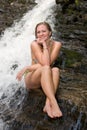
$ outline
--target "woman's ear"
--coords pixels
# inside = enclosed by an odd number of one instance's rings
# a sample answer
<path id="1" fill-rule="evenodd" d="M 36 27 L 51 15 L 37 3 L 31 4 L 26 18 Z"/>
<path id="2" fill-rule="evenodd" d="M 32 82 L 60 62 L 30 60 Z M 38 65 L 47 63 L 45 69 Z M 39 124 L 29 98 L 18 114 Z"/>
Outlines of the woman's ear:
<path id="1" fill-rule="evenodd" d="M 52 32 L 50 30 L 49 36 L 51 37 L 52 36 Z"/>

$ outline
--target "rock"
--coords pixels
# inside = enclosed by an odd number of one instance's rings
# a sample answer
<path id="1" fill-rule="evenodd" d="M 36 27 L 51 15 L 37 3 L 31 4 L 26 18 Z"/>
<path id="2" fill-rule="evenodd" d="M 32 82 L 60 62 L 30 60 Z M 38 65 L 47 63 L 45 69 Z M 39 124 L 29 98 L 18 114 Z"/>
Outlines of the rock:
<path id="1" fill-rule="evenodd" d="M 0 34 L 3 33 L 4 29 L 5 31 L 5 28 L 9 27 L 13 24 L 14 20 L 19 20 L 23 15 L 25 13 L 29 10 L 31 9 L 36 5 L 35 0 L 8 0 L 4 1 L 6 0 L 1 0 L 0 3 Z"/>
<path id="2" fill-rule="evenodd" d="M 75 6 L 75 1 L 73 0 L 71 2 L 70 0 L 71 4 L 70 2 L 69 4 L 69 1 L 59 0 L 58 1 L 56 0 L 58 5 L 59 4 L 60 4 L 62 8 L 62 12 L 59 8 L 59 6 L 56 7 L 55 12 L 56 16 L 55 14 L 55 29 L 54 27 L 55 33 L 55 37 L 56 39 L 61 41 L 63 45 L 64 48 L 67 49 L 71 50 L 71 52 L 72 54 L 72 51 L 76 51 L 77 54 L 79 52 L 83 57 L 83 59 L 81 62 L 77 62 L 79 61 L 74 59 L 69 60 L 69 64 L 71 60 L 73 62 L 72 66 L 77 68 L 78 71 L 81 72 L 83 71 L 80 71 L 84 69 L 82 69 L 82 65 L 83 67 L 84 65 L 86 70 L 87 61 L 85 61 L 85 64 L 82 61 L 83 61 L 87 58 L 86 48 L 87 44 L 87 21 L 86 21 L 87 3 L 85 0 L 79 2 L 78 6 Z M 68 1 L 68 6 L 67 4 L 65 7 L 67 8 L 64 8 L 64 13 L 63 11 L 63 7 L 64 3 L 67 3 Z M 69 59 L 65 58 L 63 62 L 64 63 L 62 64 L 66 64 L 65 59 L 66 61 Z M 64 50 L 62 49 L 63 52 L 61 53 L 64 53 Z M 76 67 L 77 66 L 79 65 L 79 67 Z M 74 2 L 73 3 L 72 5 L 71 3 Z M 83 9 L 84 7 L 84 11 Z M 79 55 L 78 57 L 80 57 Z M 64 65 L 63 66 L 64 69 Z M 76 70 L 75 68 L 74 69 Z"/>
<path id="3" fill-rule="evenodd" d="M 41 89 L 34 90 L 30 91 L 29 92 L 24 89 L 26 88 L 20 87 L 19 88 L 16 92 L 11 98 L 10 96 L 10 102 L 9 99 L 6 99 L 9 104 L 2 104 L 4 103 L 3 101 L 1 102 L 0 100 L 0 117 L 4 122 L 4 129 L 9 130 L 29 130 L 61 130 L 65 128 L 66 128 L 66 130 L 71 128 L 72 126 L 74 129 L 76 125 L 78 129 L 79 128 L 81 124 L 81 126 L 83 129 L 84 130 L 85 128 L 84 124 L 85 122 L 86 117 L 85 113 L 81 112 L 80 114 L 78 107 L 73 103 L 72 102 L 72 101 L 65 100 L 63 96 L 61 100 L 60 96 L 61 96 L 59 92 L 57 93 L 56 97 L 63 113 L 63 117 L 55 119 L 52 119 L 47 116 L 43 111 L 43 109 L 45 102 L 45 98 L 46 98 L 44 94 Z M 5 99 L 1 99 L 3 100 L 5 101 Z M 79 125 L 78 123 L 79 121 Z"/>

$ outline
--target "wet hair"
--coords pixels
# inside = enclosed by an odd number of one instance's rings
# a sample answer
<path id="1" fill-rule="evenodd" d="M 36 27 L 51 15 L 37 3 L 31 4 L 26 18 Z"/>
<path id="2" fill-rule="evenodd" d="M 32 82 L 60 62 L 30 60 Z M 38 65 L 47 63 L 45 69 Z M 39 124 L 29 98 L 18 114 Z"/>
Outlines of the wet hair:
<path id="1" fill-rule="evenodd" d="M 37 24 L 35 28 L 35 35 L 37 39 L 37 29 L 39 25 L 45 25 L 47 28 L 51 33 L 50 38 L 52 35 L 52 30 L 50 25 L 48 24 L 50 23 L 45 22 L 41 22 Z"/>

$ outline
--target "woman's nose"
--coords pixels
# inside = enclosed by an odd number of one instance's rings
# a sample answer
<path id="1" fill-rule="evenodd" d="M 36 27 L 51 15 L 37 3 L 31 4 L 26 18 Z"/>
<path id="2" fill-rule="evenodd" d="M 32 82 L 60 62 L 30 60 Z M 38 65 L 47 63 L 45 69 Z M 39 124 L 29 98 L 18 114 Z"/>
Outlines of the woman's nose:
<path id="1" fill-rule="evenodd" d="M 43 35 L 43 32 L 40 32 L 40 35 Z"/>

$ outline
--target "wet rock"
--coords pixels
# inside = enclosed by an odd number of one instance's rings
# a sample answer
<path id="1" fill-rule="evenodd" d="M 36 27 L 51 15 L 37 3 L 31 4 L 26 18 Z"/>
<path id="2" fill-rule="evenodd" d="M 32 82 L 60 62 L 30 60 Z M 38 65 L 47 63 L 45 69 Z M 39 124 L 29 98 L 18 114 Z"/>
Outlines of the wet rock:
<path id="1" fill-rule="evenodd" d="M 36 5 L 35 0 L 8 0 L 4 1 L 6 0 L 1 0 L 0 3 L 0 34 L 4 32 L 2 31 L 6 30 L 4 29 L 11 26 L 14 22 L 15 21 L 19 20 L 24 14 L 25 13 L 29 10 L 31 9 Z"/>
<path id="2" fill-rule="evenodd" d="M 42 109 L 43 109 L 45 102 L 45 96 L 41 89 L 30 91 L 29 92 L 25 90 L 25 88 L 20 87 L 13 96 L 12 96 L 8 105 L 4 104 L 5 105 L 5 109 L 3 110 L 0 109 L 1 114 L 0 117 L 4 122 L 5 123 L 4 128 L 4 129 L 9 130 L 45 130 L 59 130 L 68 129 L 73 130 L 70 128 L 76 129 L 74 128 L 78 128 L 76 130 L 79 128 L 81 129 L 79 130 L 85 130 L 85 122 L 87 117 L 86 117 L 85 113 L 82 112 L 81 114 L 79 111 L 78 106 L 77 106 L 73 103 L 69 101 L 64 99 L 61 99 L 58 97 L 62 95 L 58 94 L 57 93 L 56 97 L 60 107 L 63 113 L 63 117 L 54 119 L 49 118 L 43 111 Z M 2 106 L 2 104 L 0 101 L 0 106 Z M 16 107 L 18 106 L 19 103 L 20 105 L 20 107 Z M 21 98 L 22 100 L 20 104 L 20 102 Z M 7 101 L 9 100 L 8 98 Z M 9 109 L 8 107 L 9 105 Z"/>
<path id="3" fill-rule="evenodd" d="M 66 64 L 67 60 L 69 64 L 67 65 L 70 65 L 72 61 L 71 69 L 72 67 L 75 72 L 78 72 L 87 74 L 86 71 L 87 67 L 87 47 L 86 49 L 87 43 L 87 25 L 86 18 L 87 6 L 87 2 L 85 0 L 81 1 L 79 1 L 79 5 L 78 3 L 77 8 L 75 8 L 75 3 L 76 5 L 75 1 L 69 1 L 58 0 L 57 2 L 58 6 L 55 9 L 55 25 L 54 29 L 55 35 L 54 37 L 58 40 L 60 40 L 62 43 L 63 48 L 62 48 L 61 52 L 62 54 L 59 59 L 59 66 L 57 62 L 57 66 L 61 67 L 61 68 L 65 69 L 67 68 Z M 68 50 L 66 49 L 70 50 L 71 54 L 68 55 L 71 56 L 69 55 L 74 55 L 72 56 L 74 57 L 69 59 L 71 60 L 68 60 L 68 57 L 67 58 L 64 50 Z M 68 2 L 68 4 L 65 9 L 65 12 L 63 12 L 63 7 L 62 4 L 66 3 Z M 81 54 L 77 56 L 78 58 L 74 59 L 72 58 L 75 58 L 75 55 L 72 54 L 76 54 L 77 53 Z M 80 58 L 83 57 L 82 60 L 81 59 L 79 63 L 78 59 L 79 57 Z M 62 9 L 62 10 L 60 10 L 59 5 L 59 3 Z M 69 2 L 73 2 L 73 4 L 69 3 Z M 83 9 L 84 7 L 84 11 Z M 76 53 L 73 53 L 74 52 Z"/>

